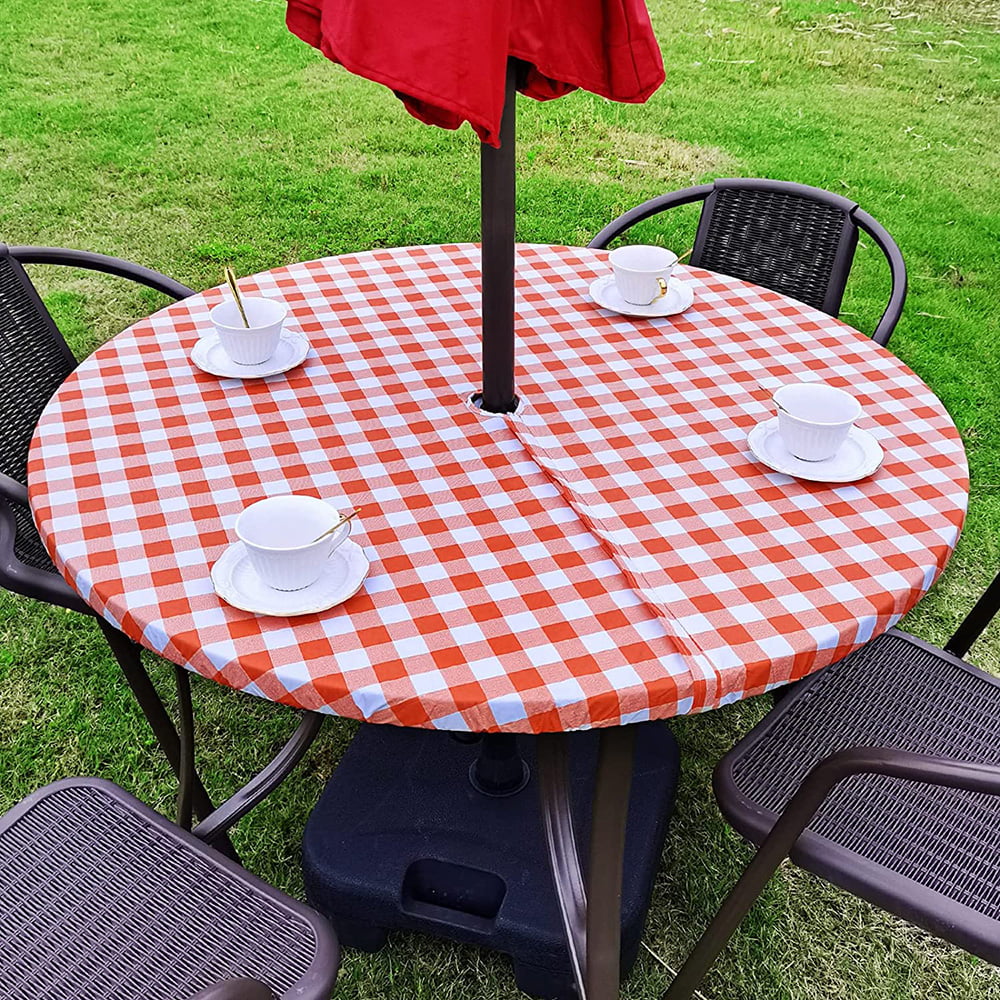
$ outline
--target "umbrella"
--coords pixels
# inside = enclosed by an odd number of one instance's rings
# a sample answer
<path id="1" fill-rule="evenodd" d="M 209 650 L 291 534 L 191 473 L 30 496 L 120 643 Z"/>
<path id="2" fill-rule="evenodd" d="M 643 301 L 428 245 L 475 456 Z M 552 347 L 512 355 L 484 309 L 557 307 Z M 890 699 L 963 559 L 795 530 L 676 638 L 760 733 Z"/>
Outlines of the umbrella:
<path id="1" fill-rule="evenodd" d="M 393 0 L 288 0 L 286 23 L 291 31 L 355 74 L 391 87 L 411 114 L 429 124 L 453 129 L 468 121 L 481 139 L 483 386 L 479 405 L 491 412 L 511 412 L 517 404 L 514 381 L 514 204 L 515 200 L 514 111 L 516 90 L 542 101 L 582 88 L 615 101 L 643 103 L 664 81 L 662 61 L 643 0 Z"/>

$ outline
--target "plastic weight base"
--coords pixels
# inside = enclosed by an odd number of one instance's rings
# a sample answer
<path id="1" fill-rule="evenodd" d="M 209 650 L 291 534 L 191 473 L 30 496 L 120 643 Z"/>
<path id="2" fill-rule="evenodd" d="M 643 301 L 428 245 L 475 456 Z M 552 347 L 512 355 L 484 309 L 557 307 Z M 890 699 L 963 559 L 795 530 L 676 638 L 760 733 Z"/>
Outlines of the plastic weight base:
<path id="1" fill-rule="evenodd" d="M 517 737 L 517 745 L 529 770 L 529 781 L 519 792 L 501 798 L 476 791 L 468 776 L 481 748 L 442 732 L 362 724 L 309 819 L 304 833 L 303 864 L 308 901 L 331 920 L 344 946 L 373 951 L 383 947 L 390 929 L 412 930 L 497 950 L 510 956 L 518 988 L 533 996 L 569 1000 L 575 993 L 545 845 L 533 737 Z M 629 812 L 622 905 L 622 975 L 626 974 L 635 961 L 674 797 L 678 767 L 678 746 L 665 722 L 636 724 L 635 762 Z M 580 855 L 585 865 L 597 751 L 596 732 L 569 733 L 574 821 Z"/>

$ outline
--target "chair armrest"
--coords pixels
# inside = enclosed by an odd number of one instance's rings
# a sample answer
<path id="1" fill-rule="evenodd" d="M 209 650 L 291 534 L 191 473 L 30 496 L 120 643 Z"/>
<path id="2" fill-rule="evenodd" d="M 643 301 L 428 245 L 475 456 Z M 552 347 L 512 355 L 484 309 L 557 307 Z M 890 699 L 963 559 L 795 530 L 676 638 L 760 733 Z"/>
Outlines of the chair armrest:
<path id="1" fill-rule="evenodd" d="M 713 190 L 713 184 L 704 184 L 668 193 L 646 201 L 626 212 L 607 225 L 587 244 L 588 248 L 606 249 L 612 241 L 634 225 L 664 210 L 705 199 Z"/>
<path id="2" fill-rule="evenodd" d="M 791 852 L 795 844 L 823 803 L 840 782 L 856 775 L 876 774 L 954 788 L 1000 795 L 1000 767 L 887 748 L 856 747 L 835 752 L 822 759 L 808 773 L 765 838 L 760 843 L 757 854 L 744 876 L 759 862 L 773 871 Z"/>
<path id="3" fill-rule="evenodd" d="M 840 781 L 855 774 L 881 774 L 918 782 L 995 795 L 1000 794 L 1000 766 L 888 748 L 866 748 L 861 747 L 835 752 L 818 763 L 803 782 L 803 786 L 818 772 L 823 772 L 823 781 L 828 781 L 831 788 Z"/>
<path id="4" fill-rule="evenodd" d="M 4 474 L 0 473 L 0 498 L 2 498 L 24 506 L 28 506 L 28 492 L 26 487 L 16 480 Z"/>
<path id="5" fill-rule="evenodd" d="M 189 1000 L 275 1000 L 274 995 L 270 988 L 258 980 L 247 977 L 239 977 L 209 987 L 198 992 Z"/>
<path id="6" fill-rule="evenodd" d="M 175 299 L 183 299 L 194 294 L 194 290 L 161 273 L 126 260 L 92 252 L 62 248 L 21 246 L 13 246 L 8 248 L 10 254 L 22 264 L 46 264 L 72 266 L 102 272 L 129 279 L 163 293 Z"/>
<path id="7" fill-rule="evenodd" d="M 292 736 L 273 759 L 253 778 L 200 822 L 191 832 L 202 841 L 211 844 L 271 793 L 300 761 L 320 730 L 325 717 L 316 712 L 305 712 Z"/>
<path id="8" fill-rule="evenodd" d="M 0 584 L 9 591 L 93 617 L 95 612 L 60 575 L 23 564 L 11 554 L 4 565 L 0 566 Z"/>
<path id="9" fill-rule="evenodd" d="M 885 748 L 869 748 L 859 747 L 836 752 L 826 757 L 813 767 L 787 805 L 760 848 L 759 855 L 770 842 L 770 850 L 781 851 L 783 857 L 787 856 L 794 844 L 836 785 L 850 777 L 863 774 L 879 774 L 918 782 L 1000 796 L 1000 766 Z"/>
<path id="10" fill-rule="evenodd" d="M 18 482 L 0 473 L 0 585 L 9 591 L 85 614 L 94 615 L 94 611 L 59 574 L 23 564 L 17 557 L 13 546 L 17 528 L 10 502 L 27 505 L 27 490 Z"/>
<path id="11" fill-rule="evenodd" d="M 889 302 L 872 335 L 874 341 L 882 345 L 887 343 L 901 315 L 907 292 L 907 273 L 904 259 L 898 246 L 886 229 L 871 216 L 858 207 L 852 213 L 852 219 L 859 228 L 870 236 L 883 252 L 889 264 L 891 283 L 891 292 Z"/>

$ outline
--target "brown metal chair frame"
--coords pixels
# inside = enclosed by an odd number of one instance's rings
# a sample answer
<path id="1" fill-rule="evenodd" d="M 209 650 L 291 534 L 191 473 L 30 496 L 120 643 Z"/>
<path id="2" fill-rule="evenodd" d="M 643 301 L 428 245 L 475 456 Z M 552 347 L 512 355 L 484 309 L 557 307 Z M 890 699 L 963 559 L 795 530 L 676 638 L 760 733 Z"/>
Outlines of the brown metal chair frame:
<path id="1" fill-rule="evenodd" d="M 811 686 L 821 679 L 823 672 L 803 682 L 797 691 L 782 702 L 720 762 L 715 775 L 716 793 L 725 812 L 759 843 L 757 853 L 733 887 L 664 996 L 664 1000 L 688 1000 L 783 861 L 810 837 L 809 825 L 838 784 L 855 775 L 884 775 L 909 781 L 996 796 L 1000 795 L 1000 766 L 884 747 L 852 747 L 832 753 L 815 764 L 773 824 L 749 803 L 743 803 L 731 779 L 732 766 L 743 748 L 752 746 L 765 729 L 780 729 L 782 717 L 801 699 L 809 699 Z M 958 938 L 961 945 L 989 942 L 995 958 L 995 921 L 933 894 L 914 883 L 906 887 L 886 884 L 875 867 L 845 849 L 827 845 L 823 850 L 796 854 L 794 860 L 810 870 L 893 911 L 922 922 L 943 936 Z M 997 575 L 942 650 L 897 630 L 890 632 L 961 670 L 982 674 L 962 659 L 1000 610 L 1000 574 Z M 1000 688 L 1000 681 L 983 674 L 983 679 Z"/>
<path id="2" fill-rule="evenodd" d="M 20 526 L 15 510 L 29 511 L 27 486 L 0 471 L 0 586 L 12 592 L 95 617 L 128 683 L 180 783 L 177 812 L 178 825 L 189 829 L 193 813 L 210 824 L 199 828 L 204 840 L 218 839 L 218 846 L 234 857 L 235 853 L 224 832 L 230 823 L 222 824 L 194 767 L 194 731 L 189 672 L 178 666 L 174 668 L 180 711 L 179 735 L 141 660 L 141 647 L 95 612 L 55 570 L 26 564 L 14 550 L 29 522 L 22 512 Z M 85 251 L 50 247 L 6 246 L 0 242 L 0 265 L 5 267 L 20 296 L 20 308 L 30 311 L 32 320 L 42 325 L 51 342 L 49 346 L 64 378 L 77 362 L 25 271 L 23 264 L 53 264 L 87 269 L 126 278 L 179 300 L 193 294 L 193 290 L 157 272 L 125 260 Z M 305 712 L 293 736 L 261 775 L 263 795 L 250 795 L 251 805 L 257 803 L 295 767 L 320 729 L 322 715 Z M 41 549 L 36 534 L 34 544 Z M 239 808 L 239 816 L 248 810 Z"/>

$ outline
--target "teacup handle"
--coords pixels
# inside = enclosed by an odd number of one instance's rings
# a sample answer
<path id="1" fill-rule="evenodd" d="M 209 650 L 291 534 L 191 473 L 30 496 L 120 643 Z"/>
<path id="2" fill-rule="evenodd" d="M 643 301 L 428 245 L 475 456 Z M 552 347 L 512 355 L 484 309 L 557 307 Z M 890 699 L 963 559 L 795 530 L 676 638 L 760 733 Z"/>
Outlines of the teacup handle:
<path id="1" fill-rule="evenodd" d="M 666 280 L 662 277 L 658 277 L 657 280 L 660 290 L 658 294 L 655 298 L 659 298 L 665 296 L 668 291 L 668 284 Z"/>
<path id="2" fill-rule="evenodd" d="M 327 556 L 328 559 L 349 536 L 352 528 L 352 521 L 348 519 L 343 521 L 328 533 L 336 538 L 343 528 L 344 536 L 338 539 L 337 542 L 331 549 Z"/>
<path id="3" fill-rule="evenodd" d="M 332 534 L 340 528 L 343 524 L 348 523 L 359 513 L 361 508 L 356 508 L 348 514 L 343 516 L 330 528 L 323 532 L 313 540 L 313 543 L 320 541 L 323 538 Z"/>

